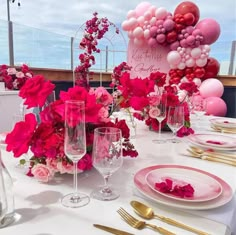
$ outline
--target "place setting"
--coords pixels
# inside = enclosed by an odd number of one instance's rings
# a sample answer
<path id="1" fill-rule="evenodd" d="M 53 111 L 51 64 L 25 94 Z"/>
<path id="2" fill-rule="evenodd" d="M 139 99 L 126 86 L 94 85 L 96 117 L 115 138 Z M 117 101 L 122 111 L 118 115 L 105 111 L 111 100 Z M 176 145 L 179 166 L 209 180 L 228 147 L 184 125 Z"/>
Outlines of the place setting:
<path id="1" fill-rule="evenodd" d="M 213 118 L 209 120 L 211 125 L 211 129 L 215 130 L 213 131 L 229 134 L 236 134 L 236 121 L 235 119 L 225 118 Z"/>
<path id="2" fill-rule="evenodd" d="M 232 190 L 229 184 L 219 177 L 206 171 L 196 168 L 180 165 L 171 165 L 156 165 L 143 168 L 138 171 L 134 176 L 134 185 L 139 192 L 146 197 L 156 202 L 171 207 L 192 210 L 205 210 L 219 207 L 226 204 L 231 200 L 233 195 Z"/>

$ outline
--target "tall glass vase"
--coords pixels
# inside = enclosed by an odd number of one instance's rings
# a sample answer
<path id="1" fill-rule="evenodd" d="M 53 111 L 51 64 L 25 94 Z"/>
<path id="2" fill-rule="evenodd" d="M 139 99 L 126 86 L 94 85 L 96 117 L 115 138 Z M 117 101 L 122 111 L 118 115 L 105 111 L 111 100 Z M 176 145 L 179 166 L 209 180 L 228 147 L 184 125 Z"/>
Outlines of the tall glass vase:
<path id="1" fill-rule="evenodd" d="M 0 152 L 0 165 L 2 172 L 2 177 L 4 185 L 6 197 L 7 205 L 7 210 L 4 217 L 0 220 L 0 228 L 2 228 L 14 222 L 15 218 L 15 207 L 13 189 L 13 182 L 8 170 L 7 169 L 3 162 L 1 154 L 1 150 Z"/>

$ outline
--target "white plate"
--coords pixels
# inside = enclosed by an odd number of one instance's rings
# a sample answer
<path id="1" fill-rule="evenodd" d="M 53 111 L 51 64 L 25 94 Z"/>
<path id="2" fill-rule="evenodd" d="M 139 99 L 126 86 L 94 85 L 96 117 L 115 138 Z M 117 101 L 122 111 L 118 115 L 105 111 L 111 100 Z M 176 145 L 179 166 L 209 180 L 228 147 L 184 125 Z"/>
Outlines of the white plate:
<path id="1" fill-rule="evenodd" d="M 188 136 L 186 139 L 193 144 L 206 148 L 209 148 L 221 150 L 236 150 L 236 138 L 219 134 L 195 134 Z"/>
<path id="2" fill-rule="evenodd" d="M 231 129 L 236 128 L 236 119 L 234 120 L 235 119 L 219 118 L 215 118 L 213 119 L 208 120 L 214 125 L 214 126 L 219 127 Z"/>
<path id="3" fill-rule="evenodd" d="M 137 188 L 143 195 L 156 202 L 164 205 L 176 208 L 186 209 L 193 210 L 204 210 L 216 208 L 224 205 L 230 201 L 232 199 L 233 195 L 231 187 L 223 180 L 220 178 L 210 173 L 198 169 L 185 166 L 177 165 L 154 165 L 156 166 L 152 166 L 144 168 L 140 170 L 135 174 L 134 179 L 134 183 Z M 220 183 L 222 187 L 222 193 L 216 198 L 212 200 L 203 202 L 189 202 L 177 201 L 173 199 L 169 198 L 157 193 L 154 191 L 147 185 L 146 180 L 146 176 L 149 172 L 157 169 L 161 169 L 162 168 L 176 168 L 187 169 L 203 173 L 207 175 L 212 177 Z"/>
<path id="4" fill-rule="evenodd" d="M 156 192 L 162 195 L 179 201 L 192 202 L 201 202 L 211 200 L 217 198 L 222 192 L 222 187 L 220 183 L 212 177 L 204 173 L 192 170 L 192 169 L 175 168 L 171 167 L 169 168 L 165 167 L 167 168 L 162 168 L 151 171 L 146 175 L 146 181 L 149 187 Z M 155 187 L 155 184 L 158 183 L 165 182 L 166 179 L 169 179 L 173 181 L 173 189 L 175 185 L 183 186 L 189 184 L 193 187 L 194 193 L 192 197 L 184 197 L 184 198 L 168 193 L 162 192 Z"/>

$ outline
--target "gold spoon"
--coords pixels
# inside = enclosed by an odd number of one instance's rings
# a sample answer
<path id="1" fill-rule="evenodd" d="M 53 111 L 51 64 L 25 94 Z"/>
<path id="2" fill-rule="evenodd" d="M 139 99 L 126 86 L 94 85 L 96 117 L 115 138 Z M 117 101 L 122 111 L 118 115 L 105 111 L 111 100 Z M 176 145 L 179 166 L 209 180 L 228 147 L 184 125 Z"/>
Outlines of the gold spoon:
<path id="1" fill-rule="evenodd" d="M 154 213 L 153 209 L 140 202 L 136 201 L 131 201 L 130 203 L 133 208 L 134 208 L 136 213 L 142 217 L 146 219 L 151 219 L 156 218 L 171 225 L 187 230 L 199 235 L 210 235 L 210 234 L 199 230 L 184 224 L 176 221 L 170 218 L 165 217 Z"/>

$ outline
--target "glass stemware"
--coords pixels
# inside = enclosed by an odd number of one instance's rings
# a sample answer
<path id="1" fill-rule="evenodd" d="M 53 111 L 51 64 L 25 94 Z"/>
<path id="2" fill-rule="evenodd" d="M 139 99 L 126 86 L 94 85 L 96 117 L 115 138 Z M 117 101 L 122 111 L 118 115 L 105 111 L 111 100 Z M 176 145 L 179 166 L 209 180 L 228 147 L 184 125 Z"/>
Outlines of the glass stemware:
<path id="1" fill-rule="evenodd" d="M 173 133 L 174 137 L 171 139 L 169 140 L 173 143 L 176 143 L 181 142 L 176 138 L 176 134 L 179 129 L 184 126 L 184 107 L 180 105 L 179 106 L 169 107 L 167 119 L 167 124 Z"/>
<path id="2" fill-rule="evenodd" d="M 163 95 L 158 96 L 158 100 L 156 104 L 157 105 L 152 106 L 152 110 L 153 109 L 155 114 L 154 115 L 153 117 L 157 119 L 159 125 L 158 126 L 158 139 L 153 140 L 153 142 L 159 144 L 167 142 L 161 138 L 161 125 L 162 121 L 166 118 L 166 108 L 167 100 L 166 95 L 161 94 Z"/>
<path id="3" fill-rule="evenodd" d="M 64 150 L 67 157 L 73 162 L 74 166 L 74 192 L 64 196 L 61 201 L 64 206 L 73 208 L 80 207 L 84 206 L 89 203 L 90 199 L 86 194 L 79 193 L 77 187 L 77 169 L 78 161 L 85 155 L 86 151 L 86 143 L 85 120 L 85 105 L 83 101 L 69 100 L 65 102 L 65 131 Z"/>
<path id="4" fill-rule="evenodd" d="M 2 171 L 2 166 L 0 163 L 0 224 L 1 222 L 1 221 L 5 216 L 7 212 L 7 201 L 5 187 Z"/>
<path id="5" fill-rule="evenodd" d="M 105 182 L 104 186 L 97 188 L 91 193 L 91 197 L 95 198 L 99 200 L 106 200 L 106 201 L 115 199 L 119 197 L 119 193 L 108 185 L 108 181 L 111 175 L 115 172 L 121 167 L 123 163 L 122 146 L 122 137 L 121 130 L 117 128 L 111 127 L 101 127 L 95 129 L 94 132 L 93 153 L 92 156 L 93 161 L 93 165 L 104 178 L 104 182 Z"/>
<path id="6" fill-rule="evenodd" d="M 193 102 L 192 107 L 193 105 L 192 110 L 193 112 L 196 116 L 198 121 L 200 121 L 202 116 L 206 114 L 206 110 L 207 104 L 205 100 L 203 99 L 194 99 Z"/>

